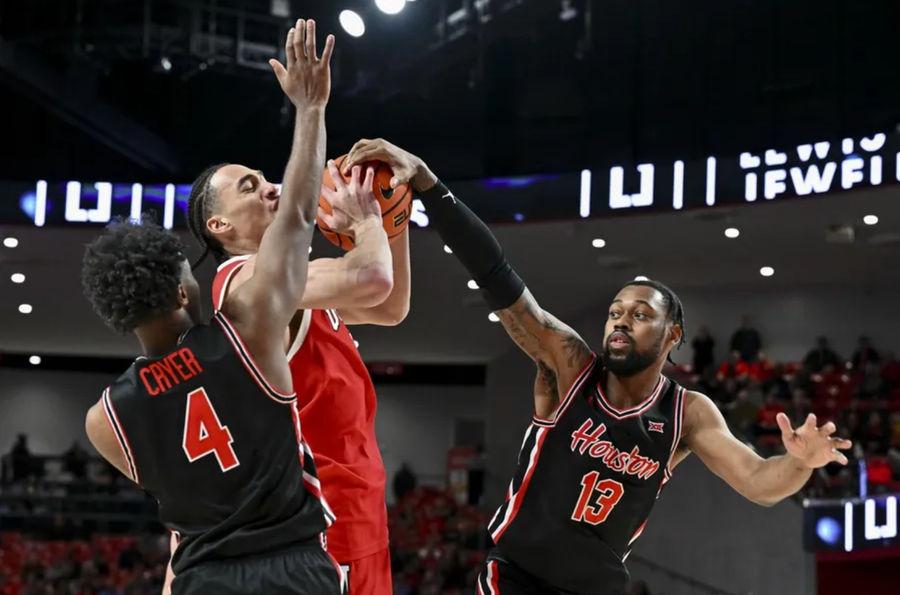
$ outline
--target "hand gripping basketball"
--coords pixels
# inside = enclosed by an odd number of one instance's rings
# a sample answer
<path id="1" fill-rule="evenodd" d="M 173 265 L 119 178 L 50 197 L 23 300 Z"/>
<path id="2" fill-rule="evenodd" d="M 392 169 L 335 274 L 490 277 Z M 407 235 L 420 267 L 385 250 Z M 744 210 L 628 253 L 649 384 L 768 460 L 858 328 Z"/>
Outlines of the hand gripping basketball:
<path id="1" fill-rule="evenodd" d="M 381 209 L 372 190 L 372 185 L 374 178 L 374 169 L 370 167 L 366 168 L 365 178 L 361 179 L 362 167 L 353 167 L 349 183 L 341 176 L 333 160 L 328 160 L 327 169 L 332 181 L 333 188 L 322 184 L 320 202 L 317 221 L 331 231 L 353 237 L 355 227 L 369 220 L 381 221 Z"/>
<path id="2" fill-rule="evenodd" d="M 383 226 L 391 243 L 400 238 L 407 227 L 412 213 L 412 205 L 411 190 L 408 184 L 401 184 L 393 188 L 390 182 L 394 174 L 388 165 L 379 161 L 367 161 L 357 164 L 357 167 L 373 169 L 374 175 L 365 187 L 371 190 L 380 208 Z M 340 180 L 346 185 L 350 180 L 348 168 L 344 168 L 344 162 L 348 156 L 344 155 L 332 161 L 323 176 L 323 187 L 319 202 L 319 215 L 317 222 L 320 229 L 328 240 L 347 251 L 355 245 L 352 234 L 332 227 L 321 214 L 332 214 L 331 193 L 326 191 L 336 190 L 335 180 Z M 344 224 L 339 221 L 336 225 L 340 226 Z M 340 173 L 345 169 L 347 173 Z"/>

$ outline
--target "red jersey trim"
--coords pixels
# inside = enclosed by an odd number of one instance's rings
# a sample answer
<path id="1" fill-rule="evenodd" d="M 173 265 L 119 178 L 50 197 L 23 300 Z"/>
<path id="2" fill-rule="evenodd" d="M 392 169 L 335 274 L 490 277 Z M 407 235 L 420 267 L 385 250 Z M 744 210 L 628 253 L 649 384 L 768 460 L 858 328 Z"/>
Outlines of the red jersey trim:
<path id="1" fill-rule="evenodd" d="M 232 267 L 226 274 L 218 294 L 213 292 L 214 310 L 219 310 L 226 297 L 229 285 L 233 277 L 242 267 L 244 262 L 250 259 L 253 255 L 244 255 L 234 257 L 224 262 L 217 267 L 217 275 L 228 267 Z"/>
<path id="2" fill-rule="evenodd" d="M 486 573 L 479 575 L 478 586 L 478 595 L 500 595 L 499 586 L 499 569 L 496 561 L 490 560 L 486 565 Z"/>
<path id="3" fill-rule="evenodd" d="M 532 449 L 529 458 L 529 463 L 519 490 L 512 494 L 510 485 L 510 498 L 507 503 L 508 504 L 505 517 L 499 526 L 491 534 L 495 545 L 515 518 L 518 512 L 537 464 L 542 446 L 548 432 L 550 428 L 535 426 L 536 432 L 535 444 Z"/>
<path id="4" fill-rule="evenodd" d="M 303 314 L 300 327 L 290 347 L 286 356 L 289 362 L 299 351 L 303 346 L 311 324 L 312 314 L 313 310 L 306 309 Z"/>
<path id="5" fill-rule="evenodd" d="M 599 397 L 599 404 L 608 414 L 617 419 L 625 419 L 639 415 L 651 407 L 662 393 L 662 389 L 665 385 L 665 378 L 661 374 L 651 394 L 640 404 L 630 409 L 622 410 L 616 408 L 610 404 L 605 395 L 602 388 L 601 383 L 598 382 L 596 386 Z"/>
<path id="6" fill-rule="evenodd" d="M 664 472 L 671 478 L 672 472 L 672 464 L 683 430 L 683 415 L 685 390 L 683 387 L 679 387 L 676 393 L 673 418 L 675 422 L 675 429 L 673 435 L 673 440 L 670 452 L 670 456 Z"/>
<path id="7" fill-rule="evenodd" d="M 247 370 L 264 392 L 274 401 L 284 404 L 290 404 L 296 400 L 296 393 L 285 393 L 280 391 L 268 382 L 258 367 L 236 331 L 226 317 L 221 311 L 217 311 L 213 318 L 219 323 L 235 350 L 239 355 Z"/>
<path id="8" fill-rule="evenodd" d="M 129 478 L 138 485 L 139 479 L 132 451 L 126 435 L 112 403 L 110 396 L 110 389 L 108 386 L 103 392 L 101 398 L 108 422 L 116 438 L 123 456 L 126 462 L 129 472 Z"/>

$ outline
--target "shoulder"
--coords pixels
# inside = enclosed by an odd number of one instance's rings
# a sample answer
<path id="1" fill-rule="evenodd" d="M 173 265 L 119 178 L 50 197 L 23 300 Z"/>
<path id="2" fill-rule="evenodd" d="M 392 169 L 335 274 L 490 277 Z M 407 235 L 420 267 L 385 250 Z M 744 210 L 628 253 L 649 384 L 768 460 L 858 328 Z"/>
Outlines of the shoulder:
<path id="1" fill-rule="evenodd" d="M 712 426 L 717 426 L 724 423 L 724 419 L 715 403 L 706 395 L 700 392 L 685 389 L 684 394 L 684 427 L 683 432 L 686 437 L 692 433 L 704 428 Z"/>
<path id="2" fill-rule="evenodd" d="M 219 309 L 232 286 L 246 278 L 246 275 L 252 273 L 254 263 L 255 259 L 255 255 L 243 255 L 229 259 L 218 266 L 217 271 L 212 284 L 213 300 L 213 305 L 215 309 Z"/>

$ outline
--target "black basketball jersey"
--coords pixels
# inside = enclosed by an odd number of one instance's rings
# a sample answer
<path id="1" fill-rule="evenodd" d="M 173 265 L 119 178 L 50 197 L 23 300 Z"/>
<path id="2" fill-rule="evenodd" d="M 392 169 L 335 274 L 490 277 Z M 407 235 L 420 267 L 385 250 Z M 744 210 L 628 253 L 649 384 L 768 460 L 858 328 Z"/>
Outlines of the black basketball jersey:
<path id="1" fill-rule="evenodd" d="M 119 442 L 132 479 L 158 499 L 160 521 L 181 539 L 172 564 L 176 574 L 203 562 L 271 553 L 318 538 L 333 518 L 322 497 L 312 454 L 302 437 L 295 395 L 279 392 L 266 381 L 228 319 L 218 312 L 210 324 L 191 328 L 171 353 L 159 358 L 139 358 L 101 397 L 109 420 Z"/>
<path id="2" fill-rule="evenodd" d="M 508 490 L 506 501 L 497 511 L 488 527 L 500 555 L 553 586 L 579 593 L 602 595 L 623 595 L 629 589 L 629 577 L 624 562 L 634 541 L 639 537 L 664 483 L 670 478 L 669 464 L 681 434 L 684 389 L 662 375 L 651 394 L 639 405 L 620 411 L 610 404 L 604 394 L 605 371 L 595 358 L 581 373 L 551 419 L 534 418 L 526 432 L 515 473 Z"/>

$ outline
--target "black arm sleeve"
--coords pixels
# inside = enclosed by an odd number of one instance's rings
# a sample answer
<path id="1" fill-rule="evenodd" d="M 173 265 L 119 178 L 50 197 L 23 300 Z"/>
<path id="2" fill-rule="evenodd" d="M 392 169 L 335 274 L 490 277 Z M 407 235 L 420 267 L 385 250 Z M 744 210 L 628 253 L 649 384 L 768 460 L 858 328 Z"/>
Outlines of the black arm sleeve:
<path id="1" fill-rule="evenodd" d="M 436 229 L 446 245 L 450 248 L 482 290 L 492 310 L 500 310 L 510 307 L 523 293 L 526 286 L 509 264 L 498 241 L 486 225 L 439 181 L 433 188 L 420 194 L 431 224 Z"/>

